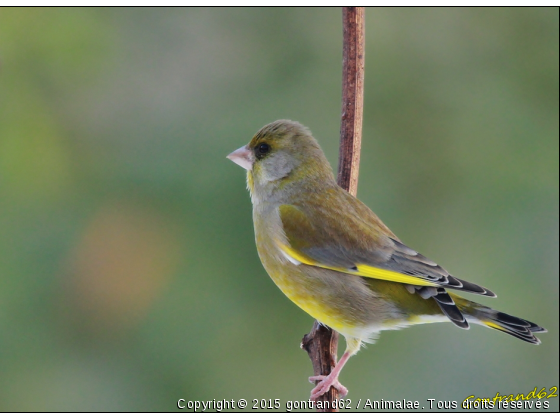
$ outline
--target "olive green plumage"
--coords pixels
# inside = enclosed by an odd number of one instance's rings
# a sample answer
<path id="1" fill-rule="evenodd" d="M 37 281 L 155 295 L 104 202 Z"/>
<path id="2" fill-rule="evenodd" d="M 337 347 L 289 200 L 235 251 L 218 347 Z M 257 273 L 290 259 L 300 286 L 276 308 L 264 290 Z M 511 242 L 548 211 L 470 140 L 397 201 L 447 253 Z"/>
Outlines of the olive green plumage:
<path id="1" fill-rule="evenodd" d="M 400 328 L 420 323 L 450 321 L 461 328 L 468 329 L 470 321 L 502 331 L 533 344 L 541 343 L 532 333 L 547 331 L 535 324 L 491 309 L 448 292 L 454 290 L 496 297 L 490 290 L 452 276 L 442 267 L 403 244 L 368 207 L 337 185 L 331 168 L 319 145 L 307 128 L 294 121 L 279 120 L 262 128 L 247 145 L 230 154 L 229 158 L 247 170 L 247 182 L 253 205 L 253 216 L 257 249 L 265 269 L 276 284 L 292 301 L 319 321 L 344 335 L 349 347 L 334 372 L 322 381 L 311 394 L 315 399 L 332 385 L 345 391 L 336 378 L 347 358 L 358 351 L 362 341 L 372 341 L 381 330 Z"/>

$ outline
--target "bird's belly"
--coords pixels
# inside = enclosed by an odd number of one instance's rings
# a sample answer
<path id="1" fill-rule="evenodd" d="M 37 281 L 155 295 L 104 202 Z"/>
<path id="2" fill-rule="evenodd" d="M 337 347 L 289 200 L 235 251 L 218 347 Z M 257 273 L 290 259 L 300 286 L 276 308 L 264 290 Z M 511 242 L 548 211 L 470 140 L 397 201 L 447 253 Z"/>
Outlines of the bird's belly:
<path id="1" fill-rule="evenodd" d="M 367 286 L 365 281 L 359 277 L 322 268 L 303 265 L 298 265 L 263 259 L 263 264 L 268 273 L 275 283 L 289 299 L 306 312 L 321 323 L 348 337 L 354 337 L 366 340 L 380 330 L 387 329 L 399 328 L 404 321 L 402 314 L 391 302 L 382 298 Z"/>
<path id="2" fill-rule="evenodd" d="M 339 309 L 336 305 L 330 302 L 323 297 L 315 293 L 311 293 L 307 290 L 296 285 L 288 281 L 274 281 L 277 285 L 286 296 L 299 307 L 321 323 L 343 334 L 348 334 L 354 329 L 356 322 L 351 317 L 345 316 L 344 311 Z"/>

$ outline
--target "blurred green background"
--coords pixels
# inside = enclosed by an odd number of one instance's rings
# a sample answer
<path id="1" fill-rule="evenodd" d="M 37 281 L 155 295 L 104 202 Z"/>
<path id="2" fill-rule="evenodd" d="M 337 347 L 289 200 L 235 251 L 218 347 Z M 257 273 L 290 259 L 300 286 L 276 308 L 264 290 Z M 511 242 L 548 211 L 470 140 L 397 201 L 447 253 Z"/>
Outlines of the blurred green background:
<path id="1" fill-rule="evenodd" d="M 178 400 L 248 399 L 259 399 L 306 400 L 312 387 L 306 380 L 313 370 L 306 354 L 299 347 L 301 337 L 310 330 L 313 320 L 282 295 L 262 268 L 255 249 L 250 202 L 244 171 L 224 157 L 248 141 L 261 126 L 280 118 L 295 119 L 310 127 L 336 169 L 341 104 L 341 13 L 339 8 L 63 8 L 0 8 L 0 411 L 118 411 L 174 411 Z M 371 8 L 366 11 L 366 93 L 359 195 L 405 243 L 433 259 L 458 276 L 488 287 L 499 295 L 498 300 L 476 299 L 503 311 L 531 320 L 549 329 L 538 348 L 479 326 L 465 332 L 446 323 L 387 332 L 348 363 L 341 376 L 354 405 L 359 399 L 418 400 L 427 407 L 427 399 L 462 401 L 466 396 L 490 397 L 558 386 L 559 182 L 558 101 L 559 21 L 557 8 Z M 550 398 L 551 409 L 558 410 L 558 398 Z"/>

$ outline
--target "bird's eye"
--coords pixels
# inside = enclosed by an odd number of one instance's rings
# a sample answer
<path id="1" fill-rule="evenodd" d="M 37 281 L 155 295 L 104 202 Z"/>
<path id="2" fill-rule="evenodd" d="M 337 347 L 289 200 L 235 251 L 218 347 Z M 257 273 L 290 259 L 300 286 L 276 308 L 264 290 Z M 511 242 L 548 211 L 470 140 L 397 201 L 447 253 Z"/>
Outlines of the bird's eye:
<path id="1" fill-rule="evenodd" d="M 271 148 L 268 144 L 263 142 L 256 146 L 255 150 L 255 154 L 257 159 L 261 159 L 265 156 L 270 152 Z"/>

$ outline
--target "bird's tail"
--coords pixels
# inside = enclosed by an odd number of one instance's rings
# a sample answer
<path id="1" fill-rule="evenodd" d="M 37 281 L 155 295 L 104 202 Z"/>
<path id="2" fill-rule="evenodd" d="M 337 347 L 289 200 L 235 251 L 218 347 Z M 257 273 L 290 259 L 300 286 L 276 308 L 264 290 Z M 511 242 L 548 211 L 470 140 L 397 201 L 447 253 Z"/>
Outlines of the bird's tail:
<path id="1" fill-rule="evenodd" d="M 500 312 L 485 306 L 462 298 L 457 295 L 450 293 L 458 309 L 471 321 L 508 334 L 518 338 L 529 343 L 537 345 L 541 343 L 539 339 L 533 333 L 543 333 L 548 331 L 534 323 L 517 317 Z"/>

